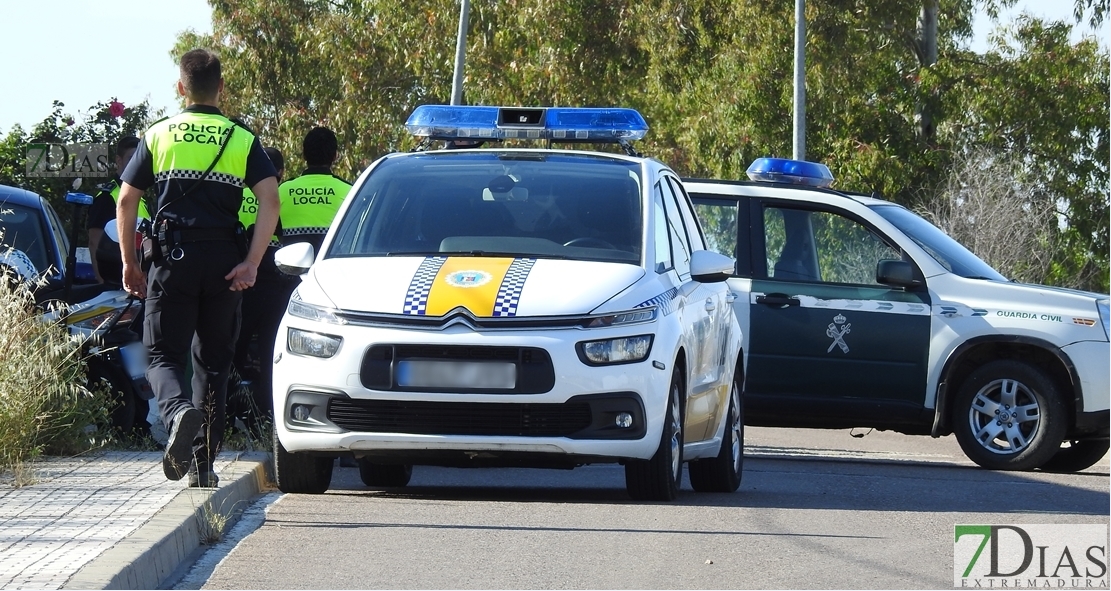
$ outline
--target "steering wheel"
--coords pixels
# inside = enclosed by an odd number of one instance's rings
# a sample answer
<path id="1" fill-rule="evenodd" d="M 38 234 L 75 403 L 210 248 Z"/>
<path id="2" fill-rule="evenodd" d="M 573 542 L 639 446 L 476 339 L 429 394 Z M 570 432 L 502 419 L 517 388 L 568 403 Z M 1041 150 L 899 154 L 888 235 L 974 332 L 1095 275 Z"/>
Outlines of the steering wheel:
<path id="1" fill-rule="evenodd" d="M 599 238 L 591 237 L 580 237 L 571 240 L 563 244 L 565 246 L 576 246 L 596 248 L 604 248 L 616 250 L 615 246 L 608 242 Z"/>

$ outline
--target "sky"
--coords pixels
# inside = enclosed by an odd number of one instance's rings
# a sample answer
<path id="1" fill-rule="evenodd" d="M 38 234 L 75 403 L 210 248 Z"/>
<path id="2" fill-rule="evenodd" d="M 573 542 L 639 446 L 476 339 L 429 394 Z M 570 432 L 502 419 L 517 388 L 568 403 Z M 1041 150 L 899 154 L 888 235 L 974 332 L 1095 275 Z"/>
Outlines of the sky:
<path id="1" fill-rule="evenodd" d="M 0 22 L 0 55 L 10 56 L 0 61 L 0 78 L 3 82 L 0 103 L 0 135 L 7 133 L 16 122 L 26 130 L 49 115 L 53 99 L 63 101 L 66 112 L 78 114 L 100 101 L 116 99 L 128 106 L 149 98 L 151 106 L 171 114 L 180 109 L 176 94 L 177 68 L 168 55 L 179 33 L 190 28 L 201 33 L 211 32 L 210 9 L 206 0 L 102 0 L 96 3 L 84 0 L 3 0 L 3 18 Z M 1014 8 L 1001 15 L 1003 22 L 1024 11 L 1036 16 L 1072 22 L 1072 0 L 1020 0 Z M 976 20 L 976 36 L 971 48 L 983 52 L 992 23 L 983 15 Z M 1098 33 L 1105 48 L 1109 40 L 1106 22 Z M 1096 34 L 1085 26 L 1082 32 Z"/>

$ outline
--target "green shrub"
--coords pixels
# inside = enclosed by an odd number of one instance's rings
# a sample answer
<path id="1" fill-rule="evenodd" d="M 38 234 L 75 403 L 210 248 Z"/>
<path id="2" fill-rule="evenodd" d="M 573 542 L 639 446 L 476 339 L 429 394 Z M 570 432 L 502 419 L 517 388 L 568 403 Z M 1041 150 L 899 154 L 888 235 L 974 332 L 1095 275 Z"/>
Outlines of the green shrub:
<path id="1" fill-rule="evenodd" d="M 62 326 L 41 321 L 41 311 L 36 308 L 33 295 L 25 283 L 14 280 L 9 269 L 0 272 L 0 472 L 21 468 L 23 463 L 42 455 L 70 455 L 86 451 L 101 444 L 101 435 L 106 424 L 110 402 L 106 392 L 89 391 L 85 386 L 85 366 L 80 338 L 70 336 Z"/>

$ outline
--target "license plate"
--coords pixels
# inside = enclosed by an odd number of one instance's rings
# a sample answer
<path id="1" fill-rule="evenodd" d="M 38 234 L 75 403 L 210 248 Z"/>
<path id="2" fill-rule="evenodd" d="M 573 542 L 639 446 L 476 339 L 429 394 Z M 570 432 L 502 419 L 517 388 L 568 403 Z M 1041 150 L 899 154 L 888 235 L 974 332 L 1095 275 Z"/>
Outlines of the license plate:
<path id="1" fill-rule="evenodd" d="M 455 389 L 514 389 L 516 380 L 516 364 L 501 362 L 473 362 L 418 360 L 402 360 L 397 363 L 397 377 L 398 385 L 404 387 Z"/>

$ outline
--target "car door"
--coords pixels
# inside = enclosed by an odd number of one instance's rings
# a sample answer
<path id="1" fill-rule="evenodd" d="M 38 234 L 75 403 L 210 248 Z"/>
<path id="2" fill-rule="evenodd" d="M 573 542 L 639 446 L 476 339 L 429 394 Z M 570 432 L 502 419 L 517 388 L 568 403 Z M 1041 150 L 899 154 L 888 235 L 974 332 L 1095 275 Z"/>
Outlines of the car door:
<path id="1" fill-rule="evenodd" d="M 925 389 L 930 333 L 930 302 L 927 290 L 909 291 L 876 283 L 876 267 L 880 260 L 908 260 L 899 248 L 858 216 L 834 207 L 766 199 L 751 199 L 753 278 L 748 298 L 750 337 L 746 398 L 750 403 L 746 411 L 763 424 L 840 427 L 855 426 L 887 427 L 921 423 L 925 416 L 923 396 Z"/>
<path id="2" fill-rule="evenodd" d="M 656 187 L 665 205 L 675 268 L 681 283 L 679 293 L 685 343 L 688 357 L 685 422 L 686 426 L 686 442 L 703 441 L 720 407 L 720 334 L 718 317 L 724 305 L 721 286 L 693 282 L 690 273 L 690 255 L 696 248 L 703 249 L 702 238 L 697 232 L 697 223 L 677 182 L 665 175 Z"/>

